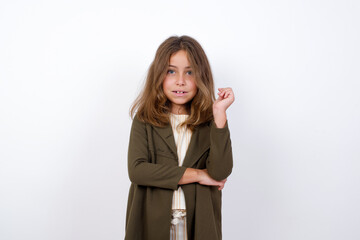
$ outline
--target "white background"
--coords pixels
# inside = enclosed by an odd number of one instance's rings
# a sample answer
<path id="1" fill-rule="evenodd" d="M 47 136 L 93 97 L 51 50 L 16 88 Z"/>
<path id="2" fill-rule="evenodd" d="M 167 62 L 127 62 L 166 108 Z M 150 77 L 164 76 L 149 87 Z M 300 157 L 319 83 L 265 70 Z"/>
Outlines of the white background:
<path id="1" fill-rule="evenodd" d="M 131 121 L 127 111 L 140 89 L 148 68 L 160 43 L 171 35 L 190 35 L 201 43 L 211 63 L 217 87 L 232 87 L 235 93 L 235 103 L 227 110 L 233 148 L 234 169 L 223 192 L 223 239 L 228 240 L 360 240 L 360 126 L 360 72 L 360 32 L 359 1 L 342 0 L 270 1 L 263 0 L 241 1 L 87 1 L 83 0 L 49 1 L 6 0 L 0 4 L 0 240 L 108 240 L 123 239 L 128 188 L 130 184 L 127 174 L 127 147 Z"/>

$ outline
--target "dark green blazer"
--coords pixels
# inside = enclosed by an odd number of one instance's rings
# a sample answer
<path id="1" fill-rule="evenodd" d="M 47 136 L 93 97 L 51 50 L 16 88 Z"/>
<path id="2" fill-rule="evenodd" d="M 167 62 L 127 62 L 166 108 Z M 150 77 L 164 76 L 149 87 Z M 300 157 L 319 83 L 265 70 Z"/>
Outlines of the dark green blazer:
<path id="1" fill-rule="evenodd" d="M 126 219 L 126 240 L 170 240 L 171 209 L 173 192 L 179 187 L 178 183 L 187 168 L 207 169 L 210 176 L 216 180 L 222 180 L 228 177 L 232 171 L 233 163 L 230 135 L 227 121 L 224 128 L 216 128 L 214 121 L 196 128 L 193 133 L 182 167 L 179 167 L 176 147 L 171 125 L 161 128 L 140 121 L 135 117 L 132 124 L 128 153 L 128 170 L 131 183 L 128 200 Z M 181 186 L 184 192 L 187 211 L 187 228 L 189 240 L 222 240 L 221 223 L 221 192 L 215 186 L 207 186 L 193 183 Z"/>

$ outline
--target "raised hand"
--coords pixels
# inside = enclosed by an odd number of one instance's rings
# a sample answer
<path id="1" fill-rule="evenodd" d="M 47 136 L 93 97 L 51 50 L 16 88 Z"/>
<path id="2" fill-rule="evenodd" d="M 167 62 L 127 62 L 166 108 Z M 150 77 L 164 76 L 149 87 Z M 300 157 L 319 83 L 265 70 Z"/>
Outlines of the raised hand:
<path id="1" fill-rule="evenodd" d="M 214 103 L 213 104 L 213 109 L 214 121 L 217 127 L 218 128 L 222 128 L 225 126 L 227 118 L 226 115 L 226 111 L 229 106 L 234 102 L 234 94 L 231 88 L 218 88 L 219 92 L 218 93 L 218 97 Z"/>
<path id="2" fill-rule="evenodd" d="M 219 111 L 223 111 L 225 112 L 228 107 L 234 102 L 234 94 L 231 88 L 229 87 L 227 88 L 218 88 L 219 92 L 216 94 L 218 94 L 218 98 L 216 100 L 213 105 L 213 110 Z"/>

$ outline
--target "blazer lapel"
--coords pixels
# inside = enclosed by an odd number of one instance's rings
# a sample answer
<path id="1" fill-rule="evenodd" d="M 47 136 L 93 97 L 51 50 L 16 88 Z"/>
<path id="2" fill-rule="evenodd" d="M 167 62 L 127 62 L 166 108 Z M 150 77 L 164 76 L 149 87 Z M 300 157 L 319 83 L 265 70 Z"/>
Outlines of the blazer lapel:
<path id="1" fill-rule="evenodd" d="M 205 125 L 196 128 L 192 134 L 192 135 L 188 148 L 187 152 L 184 159 L 183 164 L 182 166 L 189 167 L 193 167 L 193 166 L 198 160 L 202 155 L 202 154 L 210 148 L 210 138 L 209 133 L 210 131 L 209 126 Z"/>
<path id="2" fill-rule="evenodd" d="M 206 151 L 210 148 L 210 139 L 209 134 L 210 130 L 208 125 L 204 125 L 196 128 L 192 134 L 192 136 L 182 166 L 187 167 L 192 167 L 202 155 Z M 155 130 L 167 145 L 176 158 L 178 157 L 177 150 L 173 133 L 172 128 L 170 124 L 166 125 L 168 126 L 163 127 L 159 127 L 153 126 Z"/>
<path id="3" fill-rule="evenodd" d="M 163 127 L 159 127 L 153 126 L 153 127 L 155 130 L 168 146 L 173 154 L 177 159 L 177 150 L 174 137 L 173 135 L 172 128 L 170 124 L 166 125 L 168 126 Z"/>

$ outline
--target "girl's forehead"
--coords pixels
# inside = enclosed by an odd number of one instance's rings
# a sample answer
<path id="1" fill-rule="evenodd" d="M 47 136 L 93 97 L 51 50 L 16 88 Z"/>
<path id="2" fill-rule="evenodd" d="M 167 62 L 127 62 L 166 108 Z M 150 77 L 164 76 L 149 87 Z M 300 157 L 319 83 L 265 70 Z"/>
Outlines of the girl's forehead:
<path id="1" fill-rule="evenodd" d="M 189 65 L 190 65 L 190 61 L 188 55 L 188 53 L 184 50 L 180 50 L 172 54 L 169 60 L 169 63 L 172 64 L 180 64 L 185 63 Z"/>

